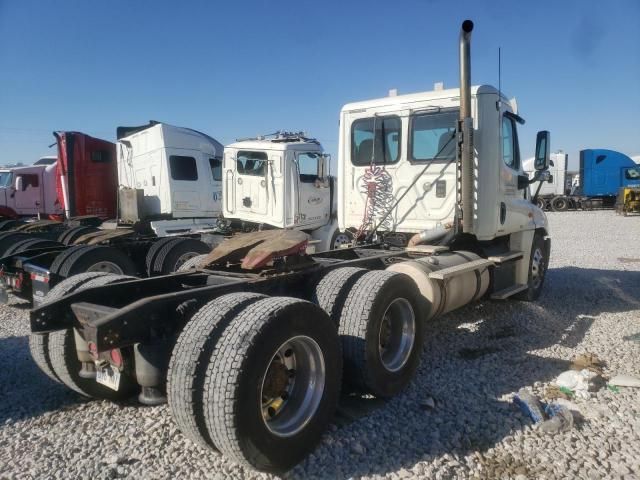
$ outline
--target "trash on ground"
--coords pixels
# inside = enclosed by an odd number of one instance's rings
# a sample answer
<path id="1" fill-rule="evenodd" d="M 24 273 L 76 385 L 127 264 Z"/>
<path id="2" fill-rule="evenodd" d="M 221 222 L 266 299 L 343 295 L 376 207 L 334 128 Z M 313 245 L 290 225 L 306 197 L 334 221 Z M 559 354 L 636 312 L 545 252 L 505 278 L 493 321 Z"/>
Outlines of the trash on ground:
<path id="1" fill-rule="evenodd" d="M 577 398 L 589 399 L 589 391 L 593 391 L 597 390 L 597 379 L 598 375 L 594 372 L 588 369 L 584 369 L 579 371 L 573 370 L 569 370 L 562 373 L 558 376 L 554 382 L 559 388 L 563 388 L 571 390 Z"/>
<path id="2" fill-rule="evenodd" d="M 571 389 L 564 387 L 558 387 L 557 385 L 551 384 L 546 387 L 545 392 L 545 397 L 550 400 L 559 399 L 570 399 L 575 397 L 574 393 Z"/>
<path id="3" fill-rule="evenodd" d="M 614 385 L 609 384 L 608 383 L 607 388 L 614 393 L 619 393 L 620 391 L 618 387 Z"/>
<path id="4" fill-rule="evenodd" d="M 540 429 L 546 433 L 557 433 L 569 430 L 573 427 L 573 415 L 570 409 L 566 406 L 557 402 L 552 402 L 547 405 L 544 411 L 549 417 L 549 419 L 542 422 L 539 426 Z"/>
<path id="5" fill-rule="evenodd" d="M 609 385 L 621 387 L 640 387 L 640 378 L 638 377 L 626 374 L 619 374 L 609 379 Z"/>
<path id="6" fill-rule="evenodd" d="M 570 367 L 574 370 L 582 370 L 586 369 L 596 373 L 600 375 L 603 373 L 603 369 L 605 365 L 604 361 L 599 358 L 596 354 L 590 353 L 584 353 L 576 356 L 573 360 Z"/>
<path id="7" fill-rule="evenodd" d="M 544 420 L 544 414 L 542 406 L 540 402 L 528 389 L 523 387 L 517 393 L 514 398 L 514 403 L 518 405 L 522 411 L 536 423 L 540 422 Z"/>

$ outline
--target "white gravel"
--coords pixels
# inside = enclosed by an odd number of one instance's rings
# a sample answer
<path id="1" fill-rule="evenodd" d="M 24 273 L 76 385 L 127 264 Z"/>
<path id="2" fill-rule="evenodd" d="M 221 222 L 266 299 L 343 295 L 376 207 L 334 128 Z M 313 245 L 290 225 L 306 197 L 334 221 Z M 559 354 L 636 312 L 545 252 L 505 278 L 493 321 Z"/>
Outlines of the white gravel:
<path id="1" fill-rule="evenodd" d="M 553 240 L 551 265 L 542 299 L 537 304 L 484 302 L 464 308 L 429 324 L 419 374 L 406 392 L 372 410 L 365 401 L 357 402 L 356 408 L 371 411 L 350 422 L 343 416 L 331 427 L 314 453 L 287 476 L 293 478 L 408 477 L 455 478 L 640 478 L 640 389 L 627 388 L 615 393 L 605 388 L 578 403 L 583 417 L 570 432 L 545 436 L 510 401 L 520 387 L 529 387 L 541 397 L 545 386 L 566 368 L 575 354 L 593 352 L 608 363 L 604 374 L 640 373 L 640 218 L 621 218 L 610 211 L 550 213 Z M 150 408 L 132 404 L 118 405 L 100 401 L 86 402 L 41 374 L 30 358 L 27 345 L 28 322 L 27 310 L 2 306 L 0 310 L 0 478 L 265 478 L 269 476 L 239 468 L 215 453 L 198 448 L 183 437 L 172 422 L 166 406 Z M 459 356 L 462 349 L 485 354 L 472 360 Z M 436 408 L 426 407 L 431 397 Z"/>

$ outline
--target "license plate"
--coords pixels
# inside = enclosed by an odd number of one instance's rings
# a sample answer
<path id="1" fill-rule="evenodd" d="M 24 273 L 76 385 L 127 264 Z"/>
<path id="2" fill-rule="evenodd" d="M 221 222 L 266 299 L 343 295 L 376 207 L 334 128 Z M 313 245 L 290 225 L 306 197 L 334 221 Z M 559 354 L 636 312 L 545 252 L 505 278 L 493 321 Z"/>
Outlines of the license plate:
<path id="1" fill-rule="evenodd" d="M 97 370 L 96 381 L 101 384 L 111 389 L 116 391 L 119 389 L 120 377 L 120 372 L 116 369 L 109 366 Z"/>

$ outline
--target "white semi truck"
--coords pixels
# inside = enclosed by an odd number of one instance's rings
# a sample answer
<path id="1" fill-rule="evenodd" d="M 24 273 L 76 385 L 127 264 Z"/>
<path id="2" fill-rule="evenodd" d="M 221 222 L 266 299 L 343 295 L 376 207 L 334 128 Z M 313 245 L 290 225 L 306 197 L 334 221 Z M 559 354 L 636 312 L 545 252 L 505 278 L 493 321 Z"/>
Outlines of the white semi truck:
<path id="1" fill-rule="evenodd" d="M 54 288 L 42 305 L 31 311 L 31 345 L 34 358 L 45 374 L 87 397 L 121 399 L 138 392 L 141 403 L 156 404 L 168 399 L 170 412 L 185 435 L 199 445 L 216 450 L 249 468 L 278 473 L 292 468 L 313 449 L 328 426 L 342 389 L 387 397 L 397 394 L 412 380 L 420 361 L 425 321 L 481 297 L 537 299 L 542 290 L 550 254 L 549 230 L 544 213 L 530 200 L 530 180 L 522 170 L 516 126 L 523 121 L 497 89 L 488 86 L 470 87 L 470 38 L 474 23 L 466 20 L 460 34 L 460 89 L 386 98 L 345 106 L 341 112 L 339 151 L 338 220 L 341 227 L 354 229 L 354 239 L 370 244 L 307 255 L 308 236 L 300 231 L 279 229 L 240 234 L 222 243 L 190 270 L 154 278 L 133 280 L 107 274 L 99 278 L 71 277 Z M 235 187 L 245 184 L 247 168 L 260 171 L 248 189 L 234 195 L 235 204 L 262 205 L 266 195 L 262 183 L 284 181 L 284 173 L 249 161 L 266 160 L 243 145 L 224 161 L 224 169 L 241 172 L 231 178 Z M 535 181 L 548 179 L 549 132 L 539 132 L 536 141 Z M 267 163 L 276 164 L 277 150 L 265 147 Z"/>

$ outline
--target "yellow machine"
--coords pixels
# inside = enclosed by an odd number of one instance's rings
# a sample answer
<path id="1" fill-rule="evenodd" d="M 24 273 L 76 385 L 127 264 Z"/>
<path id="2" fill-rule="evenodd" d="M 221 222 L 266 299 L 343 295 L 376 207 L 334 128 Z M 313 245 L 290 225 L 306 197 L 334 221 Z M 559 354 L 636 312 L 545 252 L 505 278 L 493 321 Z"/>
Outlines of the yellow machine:
<path id="1" fill-rule="evenodd" d="M 616 203 L 616 213 L 626 216 L 630 213 L 640 213 L 640 187 L 622 187 L 619 191 Z"/>

